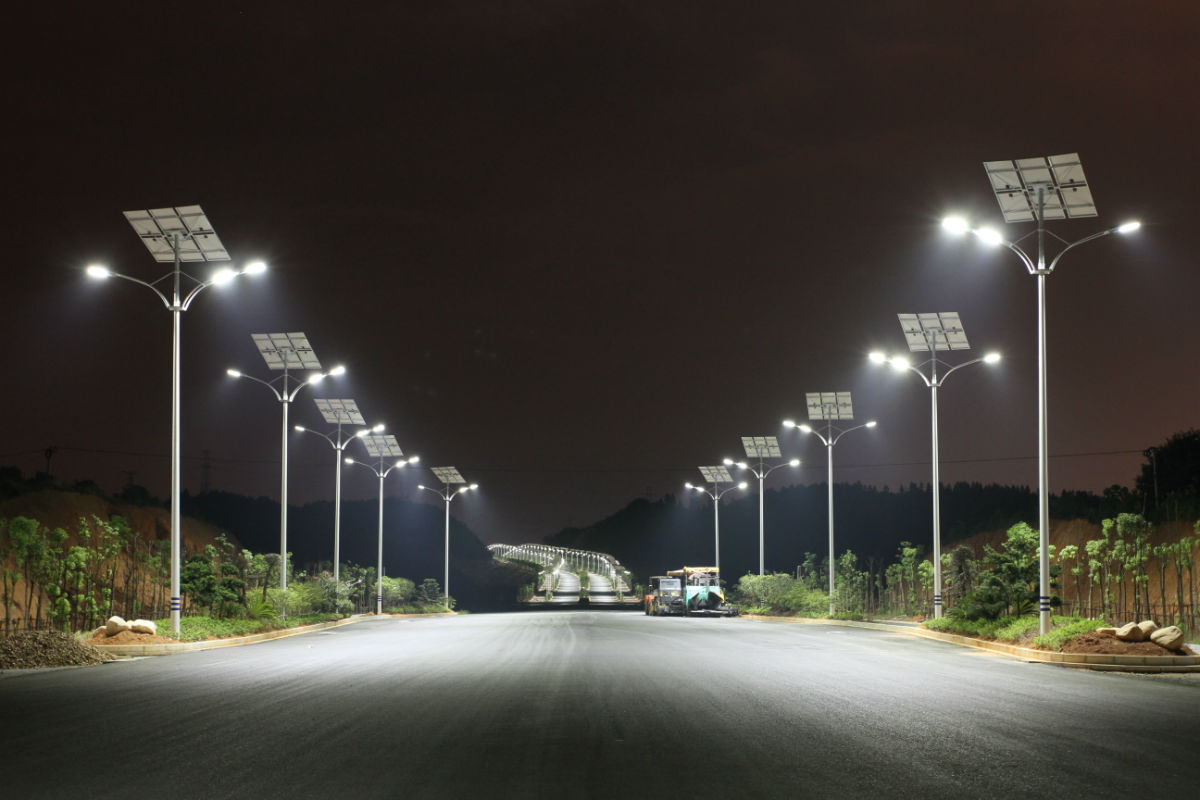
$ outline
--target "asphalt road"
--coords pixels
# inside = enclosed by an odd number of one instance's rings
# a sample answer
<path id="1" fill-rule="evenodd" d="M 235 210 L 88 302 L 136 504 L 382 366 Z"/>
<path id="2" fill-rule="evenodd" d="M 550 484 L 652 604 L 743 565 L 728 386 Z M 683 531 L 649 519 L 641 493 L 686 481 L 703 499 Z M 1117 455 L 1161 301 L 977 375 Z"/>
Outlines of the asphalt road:
<path id="1" fill-rule="evenodd" d="M 1031 664 L 886 631 L 721 619 L 649 618 L 636 613 L 552 611 L 411 620 L 375 620 L 256 645 L 82 668 L 0 674 L 0 796 L 7 798 L 409 798 L 822 798 L 835 797 L 990 798 L 1102 798 L 1194 795 L 1200 773 L 1200 681 L 1081 671 Z"/>

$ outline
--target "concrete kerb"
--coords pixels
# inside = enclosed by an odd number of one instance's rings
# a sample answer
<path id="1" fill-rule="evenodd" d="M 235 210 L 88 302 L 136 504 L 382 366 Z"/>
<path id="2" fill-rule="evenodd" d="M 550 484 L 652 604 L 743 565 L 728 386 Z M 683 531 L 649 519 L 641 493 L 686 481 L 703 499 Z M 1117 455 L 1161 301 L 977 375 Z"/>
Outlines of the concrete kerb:
<path id="1" fill-rule="evenodd" d="M 904 626 L 879 622 L 743 615 L 744 618 L 762 621 L 783 622 L 889 630 L 1000 654 L 1029 662 L 1042 663 L 1071 668 L 1114 671 L 1156 673 L 1167 672 L 1200 673 L 1200 656 L 1150 656 L 1055 652 L 929 630 L 919 626 Z"/>
<path id="2" fill-rule="evenodd" d="M 166 644 L 122 645 L 97 645 L 105 652 L 118 657 L 137 657 L 162 656 L 256 643 L 328 629 L 371 619 L 440 617 L 454 614 L 450 614 L 392 615 L 385 614 L 380 617 L 372 615 L 358 615 L 330 622 L 318 623 L 245 636 Z"/>

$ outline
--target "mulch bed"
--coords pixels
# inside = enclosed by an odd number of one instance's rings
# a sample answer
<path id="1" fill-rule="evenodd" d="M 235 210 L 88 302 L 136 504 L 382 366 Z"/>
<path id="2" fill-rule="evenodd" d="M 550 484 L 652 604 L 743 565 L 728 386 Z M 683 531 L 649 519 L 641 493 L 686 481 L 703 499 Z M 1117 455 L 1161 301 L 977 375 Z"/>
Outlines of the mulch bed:
<path id="1" fill-rule="evenodd" d="M 87 643 L 95 646 L 114 645 L 178 644 L 180 640 L 153 634 L 139 633 L 131 631 L 123 631 L 110 636 L 103 633 L 99 633 L 88 639 Z"/>
<path id="2" fill-rule="evenodd" d="M 101 649 L 76 640 L 73 636 L 54 631 L 23 631 L 0 640 L 0 670 L 92 665 L 111 661 L 114 657 Z"/>
<path id="3" fill-rule="evenodd" d="M 1103 634 L 1093 631 L 1078 636 L 1062 645 L 1062 653 L 1084 653 L 1126 655 L 1166 656 L 1183 655 L 1197 655 L 1185 646 L 1178 651 L 1172 651 L 1150 641 L 1128 642 L 1120 640 L 1110 634 Z"/>

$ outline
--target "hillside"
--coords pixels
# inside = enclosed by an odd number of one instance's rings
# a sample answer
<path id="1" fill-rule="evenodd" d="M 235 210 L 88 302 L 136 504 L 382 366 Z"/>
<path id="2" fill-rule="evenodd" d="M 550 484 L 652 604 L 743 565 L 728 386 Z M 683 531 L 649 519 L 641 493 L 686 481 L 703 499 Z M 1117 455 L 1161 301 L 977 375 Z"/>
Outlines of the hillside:
<path id="1" fill-rule="evenodd" d="M 106 521 L 114 516 L 124 517 L 133 531 L 148 541 L 170 540 L 170 509 L 122 504 L 95 495 L 66 491 L 45 489 L 0 500 L 0 520 L 21 516 L 32 518 L 51 528 L 62 528 L 74 537 L 81 517 L 89 518 L 95 516 Z M 181 541 L 184 549 L 191 552 L 201 551 L 206 545 L 215 543 L 218 536 L 225 532 L 227 537 L 236 543 L 236 538 L 227 532 L 207 523 L 185 517 L 181 521 Z"/>

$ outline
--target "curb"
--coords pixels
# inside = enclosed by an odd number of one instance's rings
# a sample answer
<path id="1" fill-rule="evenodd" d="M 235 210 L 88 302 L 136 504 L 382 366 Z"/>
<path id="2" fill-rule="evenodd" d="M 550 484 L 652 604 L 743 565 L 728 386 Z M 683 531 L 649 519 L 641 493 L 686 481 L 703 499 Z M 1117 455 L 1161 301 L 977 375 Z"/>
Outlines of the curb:
<path id="1" fill-rule="evenodd" d="M 251 644 L 328 629 L 371 619 L 396 618 L 437 618 L 454 615 L 452 611 L 450 614 L 402 614 L 377 616 L 373 615 L 358 615 L 334 621 L 273 631 L 246 636 L 167 644 L 123 645 L 95 645 L 107 653 L 120 657 L 155 657 Z"/>
<path id="2" fill-rule="evenodd" d="M 929 630 L 921 627 L 913 627 L 874 622 L 863 622 L 844 620 L 811 619 L 795 617 L 769 617 L 753 615 L 742 615 L 746 619 L 774 622 L 794 622 L 804 624 L 831 625 L 893 631 L 1000 654 L 1028 662 L 1049 664 L 1061 667 L 1110 671 L 1153 673 L 1200 673 L 1200 656 L 1151 656 L 1069 653 L 1055 652 Z"/>

